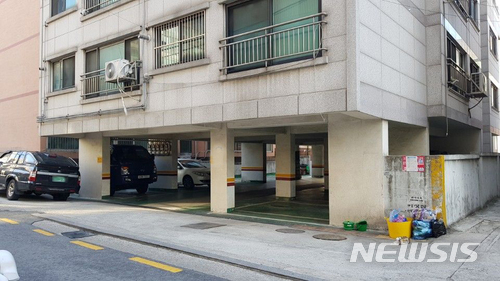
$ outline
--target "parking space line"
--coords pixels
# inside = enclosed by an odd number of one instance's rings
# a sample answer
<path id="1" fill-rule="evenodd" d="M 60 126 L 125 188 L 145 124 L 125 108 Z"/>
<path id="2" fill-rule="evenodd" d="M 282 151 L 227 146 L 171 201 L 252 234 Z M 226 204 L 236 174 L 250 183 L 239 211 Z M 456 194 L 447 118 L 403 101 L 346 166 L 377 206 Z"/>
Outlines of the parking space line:
<path id="1" fill-rule="evenodd" d="M 50 232 L 40 229 L 34 229 L 33 231 L 40 234 L 47 236 L 54 236 L 54 234 Z"/>
<path id="2" fill-rule="evenodd" d="M 88 243 L 82 241 L 74 240 L 76 241 L 71 241 L 69 242 L 80 246 L 83 247 L 94 250 L 103 250 L 104 248 L 99 246 Z"/>
<path id="3" fill-rule="evenodd" d="M 15 225 L 20 224 L 16 221 L 5 218 L 0 218 L 0 220 L 10 224 L 11 224 Z"/>
<path id="4" fill-rule="evenodd" d="M 153 267 L 163 270 L 168 271 L 173 273 L 177 273 L 182 271 L 182 269 L 173 267 L 168 265 L 156 262 L 142 258 L 138 257 L 132 257 L 134 258 L 129 258 L 129 260 L 133 261 Z"/>

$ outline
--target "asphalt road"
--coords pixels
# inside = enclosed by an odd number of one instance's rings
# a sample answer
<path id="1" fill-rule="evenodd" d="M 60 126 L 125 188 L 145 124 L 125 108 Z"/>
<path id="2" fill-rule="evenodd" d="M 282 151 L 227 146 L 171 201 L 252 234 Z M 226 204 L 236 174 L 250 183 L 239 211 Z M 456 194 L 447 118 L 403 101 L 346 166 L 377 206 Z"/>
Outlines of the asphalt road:
<path id="1" fill-rule="evenodd" d="M 177 252 L 101 235 L 96 235 L 78 239 L 72 239 L 60 234 L 65 232 L 77 230 L 70 227 L 47 221 L 42 221 L 38 218 L 31 215 L 31 212 L 0 210 L 0 249 L 10 251 L 15 258 L 21 280 L 48 280 L 52 281 L 61 280 L 228 280 L 271 280 L 277 278 L 257 272 Z"/>

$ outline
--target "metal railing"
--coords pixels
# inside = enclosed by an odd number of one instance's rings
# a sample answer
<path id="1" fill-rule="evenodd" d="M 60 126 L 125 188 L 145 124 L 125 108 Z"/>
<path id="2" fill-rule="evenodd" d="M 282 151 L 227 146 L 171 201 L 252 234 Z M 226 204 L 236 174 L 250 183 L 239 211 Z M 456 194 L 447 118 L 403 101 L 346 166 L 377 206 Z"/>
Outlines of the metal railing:
<path id="1" fill-rule="evenodd" d="M 154 41 L 154 49 L 155 69 L 189 62 L 199 60 L 205 58 L 205 10 L 177 20 L 172 21 L 153 27 Z"/>
<path id="2" fill-rule="evenodd" d="M 106 82 L 104 69 L 94 71 L 81 75 L 82 89 L 81 95 L 83 99 L 87 99 L 115 94 L 117 94 L 121 91 L 119 89 L 126 91 L 138 90 L 139 85 L 139 74 L 140 68 L 138 64 L 134 64 L 132 68 L 132 73 L 133 79 L 130 79 L 130 81 L 118 83 L 112 83 Z"/>
<path id="3" fill-rule="evenodd" d="M 224 38 L 220 40 L 220 48 L 224 59 L 221 70 L 226 72 L 229 70 L 237 70 L 238 67 L 266 67 L 275 62 L 286 59 L 291 59 L 309 55 L 313 57 L 320 56 L 322 51 L 327 49 L 323 48 L 322 39 L 322 26 L 327 23 L 324 20 L 326 13 L 320 13 L 267 27 Z"/>
<path id="4" fill-rule="evenodd" d="M 457 92 L 461 95 L 465 97 L 467 93 L 469 77 L 465 71 L 451 59 L 447 58 L 448 78 L 448 86 Z"/>
<path id="5" fill-rule="evenodd" d="M 120 1 L 121 0 L 84 0 L 84 14 L 86 15 L 106 7 L 110 5 Z"/>

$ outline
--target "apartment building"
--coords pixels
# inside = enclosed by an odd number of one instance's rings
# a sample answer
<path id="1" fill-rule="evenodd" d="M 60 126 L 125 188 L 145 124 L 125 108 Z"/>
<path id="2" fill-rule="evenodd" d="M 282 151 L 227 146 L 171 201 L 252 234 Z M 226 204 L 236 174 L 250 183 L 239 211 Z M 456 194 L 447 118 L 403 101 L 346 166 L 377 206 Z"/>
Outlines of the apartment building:
<path id="1" fill-rule="evenodd" d="M 339 226 L 345 218 L 369 220 L 373 224 L 383 224 L 384 197 L 383 188 L 384 155 L 479 154 L 494 142 L 498 120 L 492 100 L 498 75 L 498 64 L 484 45 L 490 29 L 495 31 L 498 18 L 492 1 L 338 0 L 192 0 L 41 0 L 42 56 L 40 111 L 40 135 L 78 138 L 82 179 L 81 197 L 100 198 L 109 194 L 109 145 L 114 138 L 143 138 L 172 140 L 172 155 L 178 154 L 177 140 L 205 140 L 210 142 L 211 180 L 211 211 L 221 213 L 230 212 L 235 206 L 234 171 L 234 142 L 276 144 L 276 197 L 295 198 L 296 151 L 299 145 L 317 145 L 316 155 L 323 154 L 321 167 L 329 193 L 330 223 Z M 265 145 L 255 145 L 249 155 L 265 155 Z M 176 173 L 175 157 L 164 168 Z M 497 40 L 492 38 L 491 49 L 496 51 Z M 490 117 L 488 125 L 483 120 L 486 115 Z M 178 188 L 172 180 L 170 188 Z"/>

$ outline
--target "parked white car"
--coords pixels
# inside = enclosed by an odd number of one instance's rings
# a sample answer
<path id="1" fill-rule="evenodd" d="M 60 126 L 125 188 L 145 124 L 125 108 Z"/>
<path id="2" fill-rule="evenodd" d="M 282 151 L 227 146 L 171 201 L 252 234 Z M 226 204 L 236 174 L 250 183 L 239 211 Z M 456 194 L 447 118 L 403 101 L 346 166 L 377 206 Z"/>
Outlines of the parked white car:
<path id="1" fill-rule="evenodd" d="M 201 161 L 192 159 L 178 159 L 178 184 L 182 185 L 185 189 L 193 189 L 197 185 L 206 185 L 210 186 L 210 168 L 208 168 L 201 163 Z"/>

